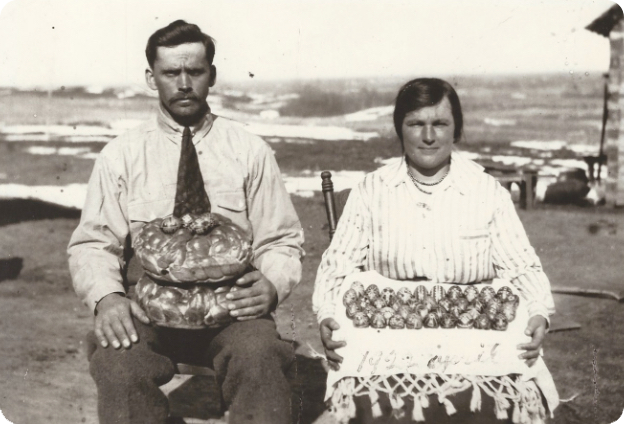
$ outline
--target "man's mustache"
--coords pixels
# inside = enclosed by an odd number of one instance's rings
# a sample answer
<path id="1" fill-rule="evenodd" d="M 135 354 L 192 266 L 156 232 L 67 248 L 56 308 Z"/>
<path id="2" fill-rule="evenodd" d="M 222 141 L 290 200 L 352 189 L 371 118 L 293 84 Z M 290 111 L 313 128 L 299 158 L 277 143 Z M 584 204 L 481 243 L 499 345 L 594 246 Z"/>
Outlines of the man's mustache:
<path id="1" fill-rule="evenodd" d="M 180 94 L 176 95 L 171 98 L 170 103 L 183 100 L 190 100 L 199 101 L 200 99 L 193 93 L 188 93 L 184 94 Z"/>

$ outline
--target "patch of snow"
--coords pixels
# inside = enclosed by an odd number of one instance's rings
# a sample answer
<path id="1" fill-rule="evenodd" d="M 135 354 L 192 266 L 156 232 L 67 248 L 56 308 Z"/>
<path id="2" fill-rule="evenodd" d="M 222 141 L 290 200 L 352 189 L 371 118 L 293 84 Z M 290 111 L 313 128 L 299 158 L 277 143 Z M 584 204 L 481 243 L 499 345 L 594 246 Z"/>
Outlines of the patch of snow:
<path id="1" fill-rule="evenodd" d="M 510 145 L 515 147 L 531 149 L 538 150 L 560 150 L 567 147 L 567 142 L 562 140 L 543 141 L 541 140 L 534 140 L 532 141 L 515 141 L 510 143 Z"/>
<path id="2" fill-rule="evenodd" d="M 300 138 L 335 141 L 342 140 L 357 140 L 366 141 L 379 136 L 378 132 L 358 132 L 348 128 L 333 126 L 305 126 L 278 124 L 251 123 L 244 125 L 247 130 L 257 135 L 265 137 Z"/>
<path id="3" fill-rule="evenodd" d="M 515 126 L 518 122 L 514 119 L 507 119 L 491 118 L 487 117 L 483 120 L 485 124 L 498 127 L 503 126 Z"/>
<path id="4" fill-rule="evenodd" d="M 493 155 L 492 158 L 493 161 L 502 163 L 506 165 L 524 166 L 533 162 L 532 158 L 527 157 L 513 156 Z"/>
<path id="5" fill-rule="evenodd" d="M 120 131 L 116 129 L 106 128 L 101 126 L 81 125 L 71 126 L 73 125 L 13 125 L 11 126 L 5 126 L 0 128 L 0 138 L 5 141 L 16 142 L 22 141 L 26 142 L 39 141 L 48 141 L 61 139 L 68 142 L 106 142 L 118 135 Z"/>
<path id="6" fill-rule="evenodd" d="M 260 112 L 259 116 L 264 119 L 272 120 L 276 119 L 280 117 L 280 115 L 279 111 L 275 110 L 264 110 Z"/>
<path id="7" fill-rule="evenodd" d="M 30 186 L 18 184 L 2 184 L 0 187 L 0 198 L 10 199 L 14 198 L 21 199 L 35 199 L 72 208 L 82 209 L 86 196 L 87 184 L 72 184 L 64 186 Z"/>
<path id="8" fill-rule="evenodd" d="M 91 153 L 91 149 L 87 147 L 74 148 L 72 147 L 60 147 L 38 146 L 31 146 L 24 150 L 29 154 L 42 155 L 51 155 L 74 156 L 83 156 L 89 153 Z"/>
<path id="9" fill-rule="evenodd" d="M 344 115 L 344 119 L 349 122 L 372 121 L 377 119 L 381 117 L 392 115 L 395 106 L 387 106 L 377 107 L 366 109 L 356 112 Z"/>
<path id="10" fill-rule="evenodd" d="M 551 165 L 553 165 L 564 168 L 580 168 L 584 170 L 588 169 L 586 164 L 583 160 L 571 159 L 554 159 L 550 161 Z"/>

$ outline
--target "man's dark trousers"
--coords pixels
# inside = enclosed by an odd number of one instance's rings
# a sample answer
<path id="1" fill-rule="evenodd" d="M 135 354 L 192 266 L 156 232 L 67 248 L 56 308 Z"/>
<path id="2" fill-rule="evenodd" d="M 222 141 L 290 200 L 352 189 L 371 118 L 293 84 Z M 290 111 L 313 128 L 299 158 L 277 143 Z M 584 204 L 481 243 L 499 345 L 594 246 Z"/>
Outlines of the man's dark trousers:
<path id="1" fill-rule="evenodd" d="M 145 325 L 134 319 L 140 341 L 128 349 L 103 348 L 97 343 L 93 333 L 89 333 L 88 342 L 93 351 L 89 354 L 90 370 L 98 390 L 98 411 L 100 424 L 165 424 L 168 416 L 168 400 L 158 387 L 173 379 L 176 363 L 181 362 L 210 366 L 214 369 L 229 416 L 230 423 L 287 424 L 291 422 L 290 387 L 285 374 L 294 360 L 294 352 L 290 343 L 280 340 L 273 319 L 267 317 L 254 320 L 235 322 L 225 328 L 214 330 L 178 330 Z"/>

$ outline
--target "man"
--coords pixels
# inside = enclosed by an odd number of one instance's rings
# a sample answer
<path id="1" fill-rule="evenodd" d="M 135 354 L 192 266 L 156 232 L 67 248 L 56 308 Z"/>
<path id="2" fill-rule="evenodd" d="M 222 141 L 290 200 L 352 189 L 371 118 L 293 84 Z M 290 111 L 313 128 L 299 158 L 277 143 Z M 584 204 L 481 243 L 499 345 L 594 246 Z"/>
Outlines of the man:
<path id="1" fill-rule="evenodd" d="M 207 97 L 216 80 L 216 68 L 213 64 L 215 49 L 214 41 L 196 26 L 182 21 L 176 21 L 150 36 L 146 50 L 149 67 L 146 71 L 147 85 L 159 93 L 160 107 L 156 119 L 115 139 L 103 149 L 94 166 L 80 223 L 73 235 L 68 248 L 70 268 L 76 292 L 95 313 L 95 327 L 91 339 L 90 369 L 98 389 L 100 423 L 165 423 L 168 415 L 167 400 L 158 387 L 173 378 L 175 361 L 197 362 L 214 368 L 232 423 L 290 423 L 290 391 L 284 373 L 295 357 L 291 345 L 280 340 L 271 313 L 300 280 L 303 232 L 282 180 L 270 148 L 260 138 L 246 132 L 238 125 L 210 113 Z M 190 131 L 212 211 L 226 216 L 253 235 L 253 270 L 235 281 L 239 289 L 228 294 L 230 315 L 236 320 L 227 327 L 214 330 L 177 330 L 153 326 L 144 312 L 131 296 L 127 297 L 122 276 L 131 243 L 146 222 L 173 212 L 182 136 Z"/>

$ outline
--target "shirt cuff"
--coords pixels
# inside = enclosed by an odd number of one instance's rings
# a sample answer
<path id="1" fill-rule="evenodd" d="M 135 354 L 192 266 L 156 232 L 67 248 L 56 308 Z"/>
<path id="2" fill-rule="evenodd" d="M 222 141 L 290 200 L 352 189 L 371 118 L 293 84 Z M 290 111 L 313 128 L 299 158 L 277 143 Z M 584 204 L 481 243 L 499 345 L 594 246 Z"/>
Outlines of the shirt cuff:
<path id="1" fill-rule="evenodd" d="M 547 325 L 547 329 L 551 328 L 550 327 L 550 315 L 547 307 L 536 302 L 532 302 L 527 306 L 529 317 L 530 318 L 534 316 L 539 315 L 545 318 Z"/>
<path id="2" fill-rule="evenodd" d="M 281 256 L 273 257 L 268 254 L 264 254 L 259 259 L 256 267 L 274 286 L 276 290 L 278 299 L 278 305 L 282 303 L 290 294 L 293 288 L 301 279 L 301 262 L 298 258 Z"/>
<path id="3" fill-rule="evenodd" d="M 106 296 L 112 293 L 120 293 L 125 294 L 125 291 L 123 285 L 115 282 L 105 283 L 94 285 L 84 298 L 84 304 L 91 309 L 93 313 L 95 313 L 95 309 L 100 300 L 101 300 Z"/>
<path id="4" fill-rule="evenodd" d="M 332 303 L 326 303 L 321 307 L 317 313 L 317 322 L 320 324 L 324 319 L 329 318 L 334 318 L 335 316 L 335 305 Z"/>

